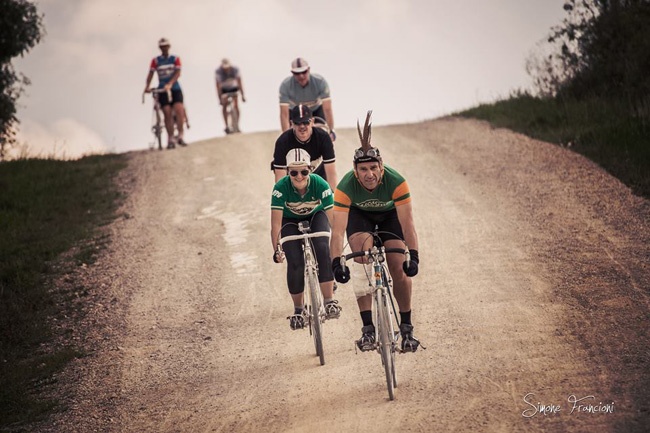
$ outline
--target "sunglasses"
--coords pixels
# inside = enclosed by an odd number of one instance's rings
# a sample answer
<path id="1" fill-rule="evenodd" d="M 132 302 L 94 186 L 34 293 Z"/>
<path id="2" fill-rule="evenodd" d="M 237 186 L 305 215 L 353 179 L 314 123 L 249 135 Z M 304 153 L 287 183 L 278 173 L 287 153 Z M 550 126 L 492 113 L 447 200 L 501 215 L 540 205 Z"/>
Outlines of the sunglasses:
<path id="1" fill-rule="evenodd" d="M 306 120 L 302 121 L 291 121 L 296 125 L 309 125 L 311 121 L 309 120 Z"/>
<path id="2" fill-rule="evenodd" d="M 289 173 L 291 177 L 297 177 L 299 173 L 304 177 L 308 176 L 310 172 L 309 170 L 305 169 L 304 169 L 300 171 L 295 170 L 291 170 Z"/>
<path id="3" fill-rule="evenodd" d="M 302 72 L 292 72 L 293 75 L 296 76 L 302 75 L 307 73 L 309 71 L 307 70 L 306 70 Z"/>
<path id="4" fill-rule="evenodd" d="M 361 158 L 365 156 L 375 158 L 381 157 L 378 149 L 376 148 L 369 148 L 365 153 L 363 149 L 364 148 L 360 148 L 355 151 L 355 158 Z"/>

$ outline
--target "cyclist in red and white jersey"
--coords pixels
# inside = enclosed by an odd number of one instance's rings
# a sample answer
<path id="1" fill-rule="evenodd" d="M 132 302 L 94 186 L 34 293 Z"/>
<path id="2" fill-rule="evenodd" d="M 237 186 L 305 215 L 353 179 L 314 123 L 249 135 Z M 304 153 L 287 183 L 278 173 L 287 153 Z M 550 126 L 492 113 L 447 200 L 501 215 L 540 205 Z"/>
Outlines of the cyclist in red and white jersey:
<path id="1" fill-rule="evenodd" d="M 165 126 L 168 134 L 168 148 L 174 148 L 176 143 L 185 147 L 184 134 L 185 112 L 183 101 L 183 94 L 178 79 L 181 74 L 181 62 L 178 56 L 169 54 L 170 44 L 169 40 L 165 38 L 161 38 L 158 44 L 162 54 L 152 59 L 149 72 L 146 79 L 145 93 L 151 92 L 150 85 L 155 71 L 157 73 L 159 83 L 157 88 L 165 90 L 165 92 L 159 93 L 157 97 L 163 111 L 164 115 Z M 174 135 L 174 119 L 178 133 L 178 140 Z M 171 92 L 171 101 L 169 100 L 167 91 Z"/>

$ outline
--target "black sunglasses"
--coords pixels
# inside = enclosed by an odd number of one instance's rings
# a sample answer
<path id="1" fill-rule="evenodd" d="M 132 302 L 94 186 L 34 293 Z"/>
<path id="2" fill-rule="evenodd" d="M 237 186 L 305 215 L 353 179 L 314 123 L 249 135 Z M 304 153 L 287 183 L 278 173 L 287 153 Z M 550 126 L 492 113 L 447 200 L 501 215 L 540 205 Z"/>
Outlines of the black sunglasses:
<path id="1" fill-rule="evenodd" d="M 306 120 L 302 121 L 291 121 L 296 125 L 309 125 L 311 121 L 312 120 Z"/>
<path id="2" fill-rule="evenodd" d="M 305 74 L 309 71 L 307 70 L 300 72 L 293 72 L 292 70 L 292 74 L 296 76 Z"/>
<path id="3" fill-rule="evenodd" d="M 309 175 L 310 171 L 306 169 L 304 169 L 300 171 L 295 170 L 291 170 L 289 173 L 291 177 L 297 177 L 298 173 L 299 173 L 304 177 L 308 175 Z"/>

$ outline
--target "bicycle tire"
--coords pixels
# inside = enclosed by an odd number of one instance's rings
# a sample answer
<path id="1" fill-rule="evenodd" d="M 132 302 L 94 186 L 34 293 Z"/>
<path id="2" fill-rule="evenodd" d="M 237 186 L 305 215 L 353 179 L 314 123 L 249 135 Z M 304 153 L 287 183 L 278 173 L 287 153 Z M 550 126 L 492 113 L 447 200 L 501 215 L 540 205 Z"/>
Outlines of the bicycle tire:
<path id="1" fill-rule="evenodd" d="M 233 129 L 233 132 L 239 132 L 239 127 L 238 120 L 239 122 L 237 110 L 235 109 L 235 105 L 233 100 L 231 100 L 231 121 Z"/>
<path id="2" fill-rule="evenodd" d="M 322 336 L 322 324 L 320 318 L 321 303 L 319 295 L 320 289 L 317 279 L 314 272 L 310 270 L 309 275 L 309 286 L 311 302 L 310 325 L 312 327 L 314 343 L 317 357 L 319 356 L 321 365 L 325 364 Z"/>
<path id="3" fill-rule="evenodd" d="M 394 400 L 394 390 L 395 386 L 394 375 L 394 363 L 393 344 L 392 344 L 394 336 L 390 335 L 391 331 L 390 330 L 389 316 L 387 308 L 389 308 L 386 297 L 382 295 L 379 295 L 378 300 L 378 320 L 379 348 L 385 372 L 388 393 L 390 401 Z"/>
<path id="4" fill-rule="evenodd" d="M 164 149 L 162 147 L 162 128 L 160 125 L 156 125 L 155 127 L 154 125 L 154 132 L 158 145 L 158 149 L 160 150 Z"/>

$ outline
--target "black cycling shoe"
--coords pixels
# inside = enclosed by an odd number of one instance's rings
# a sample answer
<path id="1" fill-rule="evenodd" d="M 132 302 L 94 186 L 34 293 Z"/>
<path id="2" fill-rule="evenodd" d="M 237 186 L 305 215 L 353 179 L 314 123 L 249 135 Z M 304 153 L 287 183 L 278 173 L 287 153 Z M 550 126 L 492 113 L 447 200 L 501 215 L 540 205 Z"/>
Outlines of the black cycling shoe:
<path id="1" fill-rule="evenodd" d="M 297 314 L 295 314 L 286 318 L 290 320 L 290 328 L 293 330 L 302 329 L 306 326 L 305 325 L 304 315 L 301 313 Z"/>
<path id="2" fill-rule="evenodd" d="M 332 301 L 325 303 L 325 307 L 326 319 L 339 319 L 342 308 L 338 305 L 338 301 L 336 300 L 332 300 Z"/>
<path id="3" fill-rule="evenodd" d="M 403 323 L 400 326 L 400 333 L 402 338 L 401 347 L 402 352 L 415 352 L 420 344 L 419 340 L 413 337 L 413 327 L 411 324 Z"/>
<path id="4" fill-rule="evenodd" d="M 370 325 L 362 327 L 362 335 L 360 339 L 356 340 L 356 344 L 360 351 L 367 351 L 374 350 L 376 346 L 375 343 L 376 339 L 375 338 L 375 329 L 374 325 Z"/>

